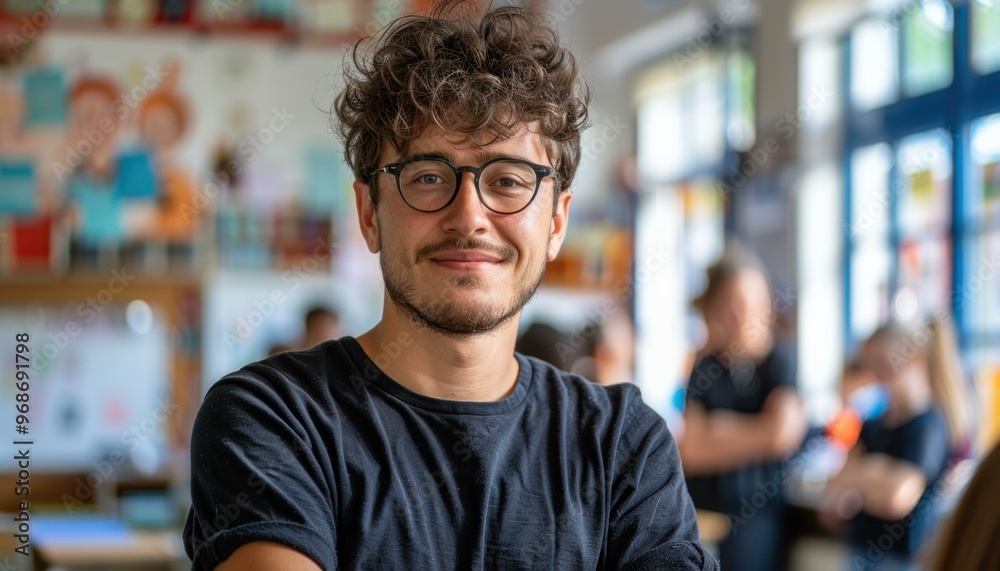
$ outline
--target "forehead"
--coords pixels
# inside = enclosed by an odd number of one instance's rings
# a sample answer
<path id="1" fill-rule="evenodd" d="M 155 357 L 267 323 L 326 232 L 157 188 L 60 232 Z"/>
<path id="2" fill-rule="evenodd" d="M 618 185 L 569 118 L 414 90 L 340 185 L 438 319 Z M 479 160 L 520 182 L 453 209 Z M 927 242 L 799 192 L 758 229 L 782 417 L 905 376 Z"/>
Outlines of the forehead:
<path id="1" fill-rule="evenodd" d="M 521 158 L 535 163 L 546 164 L 550 161 L 544 140 L 531 125 L 523 125 L 509 138 L 498 138 L 490 133 L 481 133 L 469 134 L 445 130 L 436 125 L 429 125 L 421 135 L 414 139 L 400 152 L 390 149 L 387 160 L 401 160 L 414 156 L 427 154 L 443 156 L 453 162 L 462 164 L 481 163 L 494 158 L 503 157 Z"/>

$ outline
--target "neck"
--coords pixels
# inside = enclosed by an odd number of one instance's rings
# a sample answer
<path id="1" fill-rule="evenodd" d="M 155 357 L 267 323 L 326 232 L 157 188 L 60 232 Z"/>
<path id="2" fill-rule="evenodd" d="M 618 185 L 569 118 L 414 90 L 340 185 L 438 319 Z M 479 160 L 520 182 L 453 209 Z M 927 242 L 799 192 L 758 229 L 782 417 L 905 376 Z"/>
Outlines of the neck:
<path id="1" fill-rule="evenodd" d="M 400 311 L 390 300 L 386 298 L 382 319 L 374 328 L 356 338 L 363 349 L 389 377 L 410 390 L 429 397 L 447 400 L 486 402 L 501 400 L 513 392 L 520 367 L 513 355 L 519 318 L 512 319 L 495 330 L 484 334 L 462 337 L 453 337 L 433 331 L 426 326 L 418 325 Z M 392 343 L 398 344 L 399 350 L 390 350 Z"/>

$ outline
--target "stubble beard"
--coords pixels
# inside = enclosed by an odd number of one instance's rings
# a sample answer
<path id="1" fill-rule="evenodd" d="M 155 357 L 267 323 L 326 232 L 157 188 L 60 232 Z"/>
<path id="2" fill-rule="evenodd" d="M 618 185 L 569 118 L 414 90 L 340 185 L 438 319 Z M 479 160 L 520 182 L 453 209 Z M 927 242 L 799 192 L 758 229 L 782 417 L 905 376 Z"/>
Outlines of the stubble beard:
<path id="1" fill-rule="evenodd" d="M 397 254 L 386 253 L 379 235 L 379 261 L 387 294 L 398 310 L 417 326 L 451 337 L 458 338 L 487 334 L 503 326 L 516 316 L 535 294 L 545 274 L 546 264 L 544 260 L 530 278 L 523 282 L 506 304 L 498 303 L 468 307 L 454 298 L 464 292 L 485 286 L 484 279 L 480 275 L 471 274 L 452 277 L 440 284 L 440 294 L 435 296 L 419 296 L 412 273 L 406 271 L 409 264 Z M 476 240 L 450 241 L 459 247 L 474 248 L 480 243 Z M 444 245 L 425 250 L 444 250 Z M 502 263 L 513 263 L 513 258 Z"/>

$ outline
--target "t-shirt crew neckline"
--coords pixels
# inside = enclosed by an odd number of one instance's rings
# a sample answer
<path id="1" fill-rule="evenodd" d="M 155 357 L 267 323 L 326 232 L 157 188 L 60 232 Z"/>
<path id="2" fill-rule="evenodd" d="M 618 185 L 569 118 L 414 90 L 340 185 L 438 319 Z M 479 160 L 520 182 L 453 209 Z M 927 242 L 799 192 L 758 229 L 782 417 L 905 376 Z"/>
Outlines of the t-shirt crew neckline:
<path id="1" fill-rule="evenodd" d="M 357 374 L 369 381 L 387 394 L 412 406 L 436 413 L 476 415 L 498 415 L 510 412 L 522 404 L 529 391 L 533 378 L 532 363 L 522 356 L 515 353 L 519 366 L 519 370 L 514 389 L 508 396 L 498 401 L 484 402 L 439 399 L 420 394 L 400 384 L 385 373 L 367 354 L 355 338 L 351 336 L 344 336 L 338 340 L 350 358 Z M 370 368 L 376 374 L 366 373 Z"/>

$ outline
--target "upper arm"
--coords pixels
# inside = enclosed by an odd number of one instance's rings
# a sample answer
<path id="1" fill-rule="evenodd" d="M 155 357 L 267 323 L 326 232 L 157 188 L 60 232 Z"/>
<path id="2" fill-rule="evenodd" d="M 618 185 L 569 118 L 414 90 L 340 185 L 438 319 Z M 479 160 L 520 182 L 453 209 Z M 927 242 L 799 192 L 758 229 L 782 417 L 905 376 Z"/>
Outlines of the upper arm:
<path id="1" fill-rule="evenodd" d="M 863 508 L 868 514 L 887 520 L 898 520 L 910 513 L 916 506 L 926 487 L 928 481 L 918 466 L 908 461 L 895 459 L 879 453 L 870 454 L 864 459 L 860 481 L 862 486 Z"/>
<path id="2" fill-rule="evenodd" d="M 676 445 L 662 419 L 637 397 L 627 407 L 612 469 L 611 511 L 609 515 L 608 560 L 625 569 L 716 569 L 715 561 L 700 544 L 695 510 L 685 484 Z"/>
<path id="3" fill-rule="evenodd" d="M 795 390 L 786 386 L 780 386 L 771 391 L 765 401 L 762 411 L 770 421 L 767 426 L 772 455 L 781 458 L 788 456 L 800 445 L 807 429 L 807 423 L 801 398 Z"/>
<path id="4" fill-rule="evenodd" d="M 234 551 L 232 555 L 215 567 L 214 571 L 321 571 L 320 567 L 310 558 L 298 551 L 279 543 L 264 541 L 255 541 L 244 545 Z"/>
<path id="5" fill-rule="evenodd" d="M 185 548 L 195 570 L 212 569 L 243 546 L 260 540 L 280 543 L 306 554 L 326 569 L 336 565 L 336 530 L 326 476 L 314 452 L 316 446 L 289 397 L 257 379 L 246 379 L 216 386 L 209 392 L 196 418 L 191 445 L 191 507 L 184 531 Z"/>

